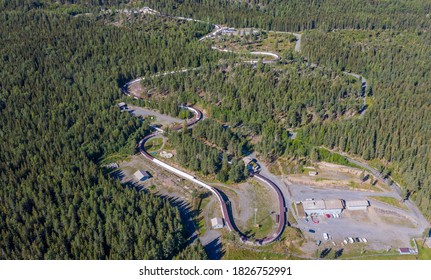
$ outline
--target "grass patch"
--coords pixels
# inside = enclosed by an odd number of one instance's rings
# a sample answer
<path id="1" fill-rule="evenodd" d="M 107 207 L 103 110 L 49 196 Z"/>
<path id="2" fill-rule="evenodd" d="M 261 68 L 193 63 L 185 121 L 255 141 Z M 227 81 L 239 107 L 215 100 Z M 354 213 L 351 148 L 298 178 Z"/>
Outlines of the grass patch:
<path id="1" fill-rule="evenodd" d="M 291 205 L 292 210 L 294 211 L 296 216 L 298 216 L 297 210 L 294 202 L 292 202 Z"/>
<path id="2" fill-rule="evenodd" d="M 250 190 L 254 195 L 254 199 L 255 205 L 253 205 L 252 213 L 252 217 L 247 221 L 247 229 L 249 232 L 249 234 L 255 238 L 261 238 L 267 236 L 272 232 L 275 225 L 275 222 L 273 218 L 271 198 L 270 195 L 269 190 L 257 182 L 255 181 L 250 181 Z M 254 208 L 257 208 L 256 219 L 257 224 L 259 224 L 259 227 L 255 227 L 255 217 Z"/>
<path id="3" fill-rule="evenodd" d="M 269 171 L 273 174 L 277 176 L 279 176 L 283 175 L 280 170 L 279 164 L 277 162 L 273 164 L 269 167 Z"/>
<path id="4" fill-rule="evenodd" d="M 316 178 L 315 180 L 316 182 L 323 181 L 329 181 L 333 179 L 325 178 Z"/>
<path id="5" fill-rule="evenodd" d="M 405 218 L 400 218 L 389 216 L 381 216 L 380 219 L 387 223 L 397 225 L 404 226 L 410 228 L 415 228 L 416 226 L 409 220 Z"/>
<path id="6" fill-rule="evenodd" d="M 349 181 L 348 187 L 349 186 L 351 188 L 361 190 L 368 190 L 376 192 L 381 192 L 382 190 L 371 184 L 363 183 L 361 184 L 354 181 Z"/>
<path id="7" fill-rule="evenodd" d="M 371 196 L 373 197 L 368 197 L 369 199 L 381 202 L 398 208 L 404 210 L 408 210 L 408 208 L 398 200 L 392 197 L 387 197 L 381 196 L 379 197 L 375 196 Z"/>
<path id="8" fill-rule="evenodd" d="M 423 240 L 416 240 L 416 241 L 418 244 L 418 258 L 421 260 L 431 260 L 431 248 L 427 248 L 425 244 L 423 248 L 422 246 Z"/>
<path id="9" fill-rule="evenodd" d="M 162 148 L 163 143 L 163 139 L 161 138 L 152 138 L 145 143 L 144 147 L 148 152 L 152 152 L 157 151 Z"/>
<path id="10" fill-rule="evenodd" d="M 289 259 L 288 255 L 274 253 L 269 251 L 260 250 L 258 251 L 254 249 L 248 249 L 243 247 L 239 247 L 229 243 L 224 246 L 225 253 L 221 259 L 228 260 L 262 260 L 260 259 L 267 260 L 278 260 Z"/>
<path id="11" fill-rule="evenodd" d="M 374 251 L 370 251 L 365 248 L 361 248 L 360 246 L 357 246 L 345 251 L 340 259 L 363 260 L 415 260 L 417 256 L 413 255 L 400 255 L 396 249 L 391 249 L 389 252 L 385 250 Z M 332 252 L 328 258 L 333 258 L 334 253 Z"/>
<path id="12" fill-rule="evenodd" d="M 199 204 L 197 210 L 198 214 L 199 213 L 197 217 L 198 222 L 197 224 L 200 235 L 205 235 L 205 234 L 207 230 L 206 222 L 204 213 L 203 213 L 202 209 L 205 209 L 211 198 L 212 197 L 208 196 L 204 198 L 203 198 Z M 200 198 L 195 198 L 198 199 Z"/>
<path id="13" fill-rule="evenodd" d="M 290 211 L 289 209 L 288 214 L 288 222 L 292 225 L 297 225 L 297 221 L 294 216 L 291 209 Z M 292 202 L 292 207 L 294 207 L 293 204 Z"/>

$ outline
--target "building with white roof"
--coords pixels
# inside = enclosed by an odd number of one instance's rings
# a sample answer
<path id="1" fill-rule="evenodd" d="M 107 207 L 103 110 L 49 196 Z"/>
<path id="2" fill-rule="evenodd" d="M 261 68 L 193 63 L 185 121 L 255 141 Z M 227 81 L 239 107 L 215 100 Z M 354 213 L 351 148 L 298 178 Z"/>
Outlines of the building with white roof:
<path id="1" fill-rule="evenodd" d="M 224 227 L 224 223 L 222 218 L 214 217 L 215 218 L 211 219 L 211 224 L 213 229 L 220 229 Z"/>
<path id="2" fill-rule="evenodd" d="M 346 201 L 346 209 L 349 210 L 356 211 L 354 210 L 359 210 L 366 211 L 369 205 L 369 201 L 367 200 L 354 200 L 352 201 Z"/>
<path id="3" fill-rule="evenodd" d="M 333 215 L 334 214 L 341 214 L 342 210 L 344 209 L 344 205 L 342 200 L 338 199 L 332 200 L 319 200 L 309 199 L 302 202 L 304 210 L 307 215 L 317 214 L 318 215 L 329 214 Z"/>
<path id="4" fill-rule="evenodd" d="M 137 170 L 134 174 L 135 178 L 140 181 L 144 181 L 150 178 L 151 176 L 147 171 Z"/>

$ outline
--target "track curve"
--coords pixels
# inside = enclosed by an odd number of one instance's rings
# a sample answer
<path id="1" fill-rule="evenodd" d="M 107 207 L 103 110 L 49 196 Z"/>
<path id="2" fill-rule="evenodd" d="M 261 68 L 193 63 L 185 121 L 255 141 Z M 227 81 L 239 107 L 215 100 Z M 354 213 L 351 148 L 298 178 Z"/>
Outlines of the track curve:
<path id="1" fill-rule="evenodd" d="M 196 184 L 201 186 L 210 191 L 216 196 L 220 204 L 220 208 L 228 230 L 236 232 L 239 236 L 241 241 L 248 245 L 253 245 L 257 246 L 269 244 L 277 240 L 282 234 L 286 225 L 286 210 L 284 197 L 277 185 L 269 179 L 264 176 L 256 173 L 250 175 L 254 178 L 261 181 L 269 186 L 277 194 L 279 207 L 279 221 L 277 230 L 270 236 L 252 241 L 236 227 L 233 218 L 223 197 L 221 191 L 199 180 L 194 176 L 167 164 L 151 156 L 144 148 L 145 142 L 154 137 L 164 132 L 162 129 L 153 127 L 156 131 L 146 136 L 138 142 L 139 150 L 142 156 L 163 168 Z M 186 123 L 187 127 L 192 126 L 204 117 L 201 111 L 189 106 L 179 106 L 190 111 L 196 116 Z M 121 90 L 124 95 L 137 99 L 141 99 L 140 97 L 130 93 L 129 88 L 132 84 L 143 81 L 145 77 L 140 77 L 128 82 L 121 87 Z M 280 56 L 271 52 L 258 52 L 249 52 L 253 55 L 264 55 L 274 57 L 270 60 L 262 60 L 262 63 L 274 63 L 280 60 Z M 156 77 L 185 72 L 198 70 L 200 68 L 192 68 L 165 72 L 151 76 Z M 212 37 L 225 28 L 214 25 L 215 31 L 201 38 L 199 41 Z M 171 130 L 180 131 L 184 125 L 178 125 L 171 128 Z M 213 46 L 214 50 L 225 52 L 234 52 L 226 49 L 219 49 Z M 243 62 L 247 63 L 257 63 L 259 60 L 252 60 Z M 187 20 L 193 20 L 193 19 L 178 17 L 178 19 Z M 154 14 L 161 14 L 154 10 L 150 10 Z"/>
<path id="2" fill-rule="evenodd" d="M 150 134 L 141 139 L 138 145 L 140 153 L 148 160 L 171 172 L 203 187 L 215 195 L 220 204 L 220 208 L 227 227 L 229 231 L 235 231 L 239 236 L 242 242 L 249 245 L 265 245 L 273 242 L 280 237 L 284 230 L 286 221 L 285 214 L 286 209 L 284 203 L 284 198 L 277 185 L 267 178 L 257 173 L 252 175 L 254 177 L 268 185 L 275 191 L 278 197 L 280 217 L 279 221 L 279 225 L 276 232 L 274 232 L 271 236 L 260 239 L 258 239 L 254 242 L 251 241 L 236 227 L 225 200 L 224 200 L 221 192 L 217 189 L 199 180 L 195 177 L 183 171 L 169 165 L 151 156 L 144 148 L 145 142 L 154 137 L 159 135 L 164 132 L 160 129 L 157 129 L 156 132 Z M 202 119 L 203 115 L 201 111 L 189 106 L 181 106 L 181 107 L 190 111 L 195 114 L 195 117 L 187 122 L 187 127 L 190 127 Z M 181 130 L 183 126 L 179 125 L 170 129 L 177 131 Z"/>

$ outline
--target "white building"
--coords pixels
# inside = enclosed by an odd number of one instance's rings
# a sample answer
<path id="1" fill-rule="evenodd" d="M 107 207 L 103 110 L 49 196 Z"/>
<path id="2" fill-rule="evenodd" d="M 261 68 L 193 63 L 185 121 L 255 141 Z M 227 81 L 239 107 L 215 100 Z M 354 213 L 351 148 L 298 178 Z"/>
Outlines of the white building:
<path id="1" fill-rule="evenodd" d="M 218 218 L 216 217 L 212 219 L 211 220 L 211 224 L 213 229 L 220 229 L 224 227 L 224 223 L 222 218 Z"/>
<path id="2" fill-rule="evenodd" d="M 134 174 L 135 178 L 140 181 L 144 181 L 150 178 L 151 177 L 149 173 L 146 171 L 137 170 Z"/>
<path id="3" fill-rule="evenodd" d="M 369 201 L 365 200 L 355 200 L 353 201 L 346 201 L 346 209 L 349 210 L 356 211 L 354 210 L 359 210 L 366 211 L 369 205 Z"/>
<path id="4" fill-rule="evenodd" d="M 121 112 L 122 111 L 127 109 L 127 104 L 125 102 L 121 102 L 116 105 L 120 108 Z"/>
<path id="5" fill-rule="evenodd" d="M 310 199 L 308 200 L 302 201 L 303 206 L 304 210 L 307 215 L 318 214 L 316 215 L 333 214 L 341 214 L 341 213 L 344 208 L 343 201 L 338 199 L 334 200 L 318 200 Z"/>

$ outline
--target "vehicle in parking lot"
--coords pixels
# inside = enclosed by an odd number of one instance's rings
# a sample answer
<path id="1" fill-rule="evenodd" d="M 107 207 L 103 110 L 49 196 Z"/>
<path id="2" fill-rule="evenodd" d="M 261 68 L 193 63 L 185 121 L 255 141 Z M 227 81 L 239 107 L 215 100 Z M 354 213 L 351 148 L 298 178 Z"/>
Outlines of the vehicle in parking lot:
<path id="1" fill-rule="evenodd" d="M 344 244 L 346 244 L 348 243 L 347 239 L 344 239 L 343 243 L 344 241 Z"/>
<path id="2" fill-rule="evenodd" d="M 311 233 L 315 233 L 315 231 L 316 230 L 312 229 L 307 230 Z"/>
<path id="3" fill-rule="evenodd" d="M 320 246 L 321 242 L 320 240 L 317 240 L 316 244 L 319 246 Z"/>
<path id="4" fill-rule="evenodd" d="M 329 238 L 329 237 L 328 233 L 323 233 L 323 236 L 324 240 L 328 240 Z"/>
<path id="5" fill-rule="evenodd" d="M 355 240 L 357 242 L 362 242 L 362 240 L 360 238 L 356 237 Z"/>
<path id="6" fill-rule="evenodd" d="M 352 237 L 348 237 L 349 244 L 350 243 L 354 243 L 355 242 L 353 238 Z"/>
<path id="7" fill-rule="evenodd" d="M 329 214 L 325 214 L 327 218 L 331 218 L 331 215 Z"/>
<path id="8" fill-rule="evenodd" d="M 362 238 L 362 242 L 367 243 L 368 242 L 366 238 Z"/>

